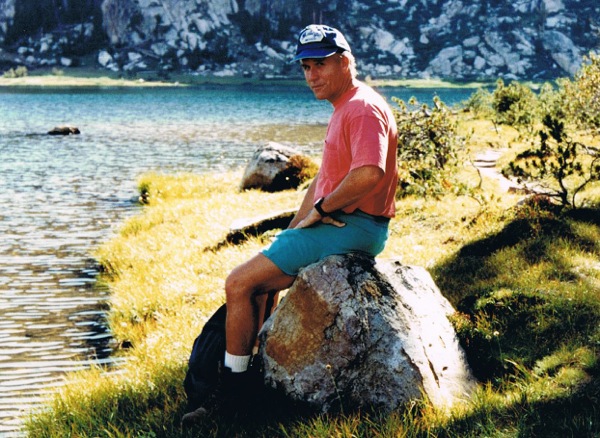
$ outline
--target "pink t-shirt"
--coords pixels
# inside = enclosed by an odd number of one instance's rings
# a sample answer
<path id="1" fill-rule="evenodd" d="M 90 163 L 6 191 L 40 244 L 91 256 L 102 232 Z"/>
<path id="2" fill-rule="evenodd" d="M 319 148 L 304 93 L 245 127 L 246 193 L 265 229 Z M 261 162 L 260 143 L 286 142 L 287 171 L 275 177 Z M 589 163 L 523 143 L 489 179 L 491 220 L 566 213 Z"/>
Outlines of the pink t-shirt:
<path id="1" fill-rule="evenodd" d="M 375 216 L 395 217 L 395 196 L 398 178 L 396 159 L 397 143 L 397 129 L 394 116 L 387 102 L 371 88 L 359 82 L 357 87 L 349 90 L 334 103 L 334 110 L 328 126 L 321 166 L 315 192 L 315 201 L 332 193 L 351 170 L 368 165 L 376 166 L 384 170 L 384 177 L 366 196 L 342 210 L 347 213 L 351 213 L 357 209 Z"/>

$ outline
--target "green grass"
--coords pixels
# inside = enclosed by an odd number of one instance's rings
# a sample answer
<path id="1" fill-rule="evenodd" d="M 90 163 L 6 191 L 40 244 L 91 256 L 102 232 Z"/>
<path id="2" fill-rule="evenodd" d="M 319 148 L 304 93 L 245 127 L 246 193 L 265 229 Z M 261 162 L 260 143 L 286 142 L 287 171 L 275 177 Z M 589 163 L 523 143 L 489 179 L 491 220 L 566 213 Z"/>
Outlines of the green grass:
<path id="1" fill-rule="evenodd" d="M 112 290 L 109 324 L 120 348 L 115 354 L 126 358 L 125 363 L 110 371 L 95 369 L 74 374 L 52 400 L 26 424 L 31 437 L 262 437 L 589 437 L 600 435 L 600 195 L 585 209 L 561 212 L 536 199 L 523 203 L 524 195 L 503 193 L 493 179 L 479 177 L 473 166 L 464 166 L 459 177 L 474 189 L 467 195 L 448 194 L 440 199 L 406 198 L 397 201 L 398 216 L 392 221 L 390 240 L 381 258 L 398 258 L 407 264 L 427 267 L 440 289 L 458 311 L 452 319 L 473 370 L 481 384 L 469 403 L 448 412 L 438 412 L 422 401 L 386 417 L 362 412 L 338 416 L 315 415 L 275 398 L 255 404 L 249 416 L 237 422 L 215 416 L 194 431 L 182 431 L 178 424 L 186 406 L 182 383 L 192 343 L 208 316 L 224 301 L 223 285 L 227 272 L 262 248 L 273 234 L 250 238 L 241 245 L 216 245 L 225 238 L 232 221 L 298 206 L 302 192 L 263 193 L 256 191 L 238 192 L 241 170 L 224 175 L 146 175 L 138 182 L 149 203 L 143 213 L 124 222 L 120 234 L 97 250 L 97 258 L 105 268 L 104 279 Z M 505 127 L 498 133 L 488 122 L 461 120 L 463 131 L 476 130 L 470 138 L 470 154 L 489 146 L 512 155 L 522 147 L 515 132 Z"/>

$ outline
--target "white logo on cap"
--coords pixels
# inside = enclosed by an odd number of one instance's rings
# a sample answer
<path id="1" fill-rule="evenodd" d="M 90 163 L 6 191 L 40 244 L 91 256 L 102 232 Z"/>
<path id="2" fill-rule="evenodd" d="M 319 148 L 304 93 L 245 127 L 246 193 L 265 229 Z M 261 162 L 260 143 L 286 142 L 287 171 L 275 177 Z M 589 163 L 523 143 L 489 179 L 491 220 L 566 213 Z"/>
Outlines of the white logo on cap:
<path id="1" fill-rule="evenodd" d="M 325 37 L 325 36 L 321 29 L 315 26 L 308 26 L 303 32 L 300 36 L 299 41 L 302 44 L 306 44 L 318 42 L 322 41 Z"/>

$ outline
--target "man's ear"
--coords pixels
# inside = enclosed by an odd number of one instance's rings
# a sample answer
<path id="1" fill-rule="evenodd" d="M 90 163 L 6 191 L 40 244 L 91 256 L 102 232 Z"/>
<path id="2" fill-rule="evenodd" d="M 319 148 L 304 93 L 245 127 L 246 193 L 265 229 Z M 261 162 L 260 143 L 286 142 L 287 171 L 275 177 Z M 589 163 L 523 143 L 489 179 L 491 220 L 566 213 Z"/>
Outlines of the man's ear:
<path id="1" fill-rule="evenodd" d="M 341 55 L 339 55 L 341 59 L 340 60 L 343 68 L 345 69 L 349 69 L 349 65 L 350 61 L 349 58 L 340 54 Z"/>

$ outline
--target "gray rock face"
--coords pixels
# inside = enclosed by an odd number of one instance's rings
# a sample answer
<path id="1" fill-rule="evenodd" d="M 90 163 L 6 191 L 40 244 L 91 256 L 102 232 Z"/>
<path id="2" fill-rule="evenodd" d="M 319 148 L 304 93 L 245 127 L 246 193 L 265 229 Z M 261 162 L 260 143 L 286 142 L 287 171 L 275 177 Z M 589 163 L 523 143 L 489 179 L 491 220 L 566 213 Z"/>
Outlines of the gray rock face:
<path id="1" fill-rule="evenodd" d="M 228 16 L 238 12 L 237 1 L 196 0 L 192 1 L 168 0 L 105 0 L 102 4 L 103 21 L 107 35 L 113 44 L 134 45 L 146 40 L 151 36 L 160 37 L 170 46 L 174 48 L 191 49 L 202 48 L 206 43 L 204 36 L 208 33 L 230 23 Z"/>
<path id="2" fill-rule="evenodd" d="M 102 67 L 115 71 L 154 73 L 160 77 L 172 71 L 182 71 L 202 75 L 233 75 L 270 78 L 302 76 L 300 71 L 287 63 L 295 48 L 295 39 L 300 28 L 311 22 L 331 23 L 339 27 L 346 35 L 357 57 L 359 73 L 377 78 L 393 77 L 420 78 L 435 77 L 457 79 L 511 79 L 554 78 L 572 74 L 580 66 L 582 57 L 600 45 L 599 23 L 600 3 L 596 0 L 501 0 L 492 2 L 487 0 L 401 0 L 397 1 L 333 0 L 326 2 L 300 2 L 288 0 L 185 0 L 0 0 L 0 70 L 18 63 L 30 67 L 65 66 L 61 59 L 69 59 L 69 66 L 77 66 L 91 58 L 97 61 L 92 67 Z M 339 11 L 345 11 L 340 22 Z"/>
<path id="3" fill-rule="evenodd" d="M 15 13 L 15 0 L 4 0 L 0 2 L 0 42 L 4 41 L 1 36 L 6 34 L 13 21 Z"/>
<path id="4" fill-rule="evenodd" d="M 579 50 L 569 38 L 563 33 L 556 31 L 546 31 L 543 35 L 543 45 L 549 52 L 556 63 L 565 71 L 572 75 L 581 67 L 581 54 Z"/>
<path id="5" fill-rule="evenodd" d="M 468 397 L 476 384 L 448 317 L 454 310 L 448 301 L 442 296 L 425 269 L 405 266 L 396 261 L 380 261 L 375 265 L 368 257 L 352 254 L 344 256 L 331 256 L 302 270 L 285 298 L 260 332 L 261 346 L 260 353 L 264 363 L 266 383 L 280 389 L 293 399 L 305 402 L 324 412 L 373 408 L 383 412 L 389 412 L 410 401 L 427 397 L 435 407 L 444 408 Z"/>

